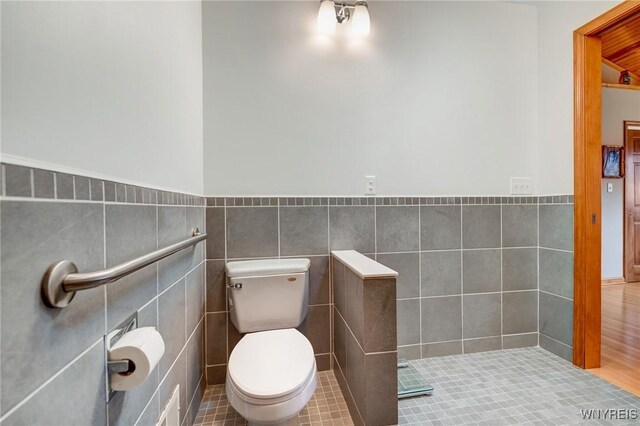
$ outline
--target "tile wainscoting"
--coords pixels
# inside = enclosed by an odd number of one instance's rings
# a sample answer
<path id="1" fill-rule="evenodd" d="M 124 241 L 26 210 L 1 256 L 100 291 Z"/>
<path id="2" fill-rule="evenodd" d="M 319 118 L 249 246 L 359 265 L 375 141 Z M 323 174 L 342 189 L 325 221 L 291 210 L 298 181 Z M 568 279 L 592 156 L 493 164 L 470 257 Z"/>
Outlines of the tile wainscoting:
<path id="1" fill-rule="evenodd" d="M 192 424 L 205 387 L 204 372 L 210 385 L 224 382 L 228 355 L 241 337 L 228 319 L 224 266 L 227 259 L 308 257 L 312 260 L 309 316 L 300 329 L 312 342 L 320 371 L 332 368 L 334 300 L 330 272 L 330 250 L 355 249 L 397 271 L 398 356 L 416 358 L 537 345 L 565 358 L 571 357 L 573 243 L 571 196 L 527 197 L 261 197 L 207 198 L 171 192 L 2 163 L 0 170 L 1 245 L 1 354 L 2 374 L 0 423 L 4 425 L 65 423 L 100 424 L 153 424 L 176 384 L 182 384 L 183 424 Z M 173 256 L 136 273 L 111 286 L 84 291 L 64 311 L 45 308 L 39 297 L 40 280 L 49 264 L 64 258 L 76 262 L 81 271 L 101 269 L 183 239 L 196 226 L 210 235 L 205 246 Z M 119 394 L 106 404 L 103 336 L 120 321 L 137 311 L 141 325 L 156 325 L 167 342 L 166 355 L 150 379 L 137 390 Z"/>
<path id="2" fill-rule="evenodd" d="M 204 199 L 200 197 L 2 163 L 0 169 L 2 196 L 0 200 L 1 338 L 1 401 L 0 425 L 90 424 L 95 425 L 154 425 L 178 383 L 183 426 L 193 424 L 204 390 L 204 328 L 205 278 L 204 244 L 166 258 L 115 283 L 78 293 L 72 303 L 63 310 L 46 308 L 40 298 L 40 282 L 49 265 L 64 258 L 74 262 L 81 272 L 103 269 L 185 239 L 195 226 L 205 231 Z M 155 326 L 164 338 L 166 350 L 161 362 L 142 385 L 130 391 L 117 393 L 107 404 L 104 335 L 136 311 L 140 326 Z"/>
<path id="3" fill-rule="evenodd" d="M 573 245 L 572 226 L 573 196 L 530 197 L 207 197 L 207 368 L 209 385 L 224 382 L 228 357 L 240 337 L 228 318 L 224 270 L 224 262 L 235 259 L 305 257 L 311 259 L 311 292 L 309 317 L 300 329 L 312 342 L 320 369 L 331 368 L 333 302 L 329 256 L 331 250 L 356 250 L 397 271 L 398 356 L 413 359 L 538 345 L 566 358 L 571 352 L 572 306 L 568 305 L 567 285 L 572 281 L 573 259 L 571 251 Z"/>

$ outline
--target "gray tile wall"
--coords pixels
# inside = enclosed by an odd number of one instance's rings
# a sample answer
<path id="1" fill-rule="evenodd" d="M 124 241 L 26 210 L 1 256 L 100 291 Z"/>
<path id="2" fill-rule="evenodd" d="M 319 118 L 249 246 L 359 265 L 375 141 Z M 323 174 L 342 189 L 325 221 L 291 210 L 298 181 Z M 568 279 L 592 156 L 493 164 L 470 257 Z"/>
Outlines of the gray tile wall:
<path id="1" fill-rule="evenodd" d="M 45 308 L 40 297 L 40 281 L 50 263 L 64 259 L 73 261 L 81 272 L 105 268 L 189 237 L 193 226 L 205 231 L 203 199 L 198 197 L 7 164 L 1 164 L 0 171 L 2 177 L 0 207 L 0 283 L 0 358 L 2 381 L 0 387 L 0 425 L 65 425 L 69 424 L 114 425 L 154 424 L 177 383 L 181 389 L 182 424 L 192 425 L 204 389 L 205 269 L 203 244 L 152 265 L 108 286 L 80 292 L 67 308 L 60 310 Z M 103 336 L 121 321 L 137 311 L 141 326 L 156 326 L 165 340 L 166 351 L 160 364 L 146 381 L 134 390 L 118 393 L 107 403 Z"/>
<path id="2" fill-rule="evenodd" d="M 539 286 L 539 316 L 540 346 L 549 351 L 570 361 L 572 360 L 573 326 L 573 204 L 540 204 L 540 227 L 539 262 L 540 273 Z"/>
<path id="3" fill-rule="evenodd" d="M 224 382 L 227 356 L 240 337 L 227 319 L 224 283 L 224 261 L 232 259 L 301 256 L 312 258 L 312 283 L 313 301 L 324 314 L 316 316 L 323 324 L 312 328 L 320 333 L 330 319 L 325 310 L 332 302 L 328 288 L 328 255 L 332 249 L 355 249 L 400 272 L 397 287 L 398 355 L 410 359 L 498 349 L 538 345 L 539 320 L 538 295 L 540 269 L 540 289 L 547 285 L 546 277 L 556 272 L 546 267 L 547 252 L 542 244 L 558 244 L 556 231 L 547 231 L 546 225 L 562 221 L 557 227 L 566 227 L 567 216 L 548 216 L 547 208 L 566 208 L 574 201 L 572 196 L 535 197 L 377 197 L 336 198 L 324 197 L 268 198 L 262 197 L 208 198 L 207 203 L 208 297 L 217 300 L 208 302 L 208 360 L 209 383 Z M 317 355 L 328 346 L 329 333 L 315 334 L 308 327 L 303 330 L 312 335 Z M 556 259 L 557 267 L 572 272 L 572 260 Z M 541 226 L 539 243 L 539 208 Z"/>

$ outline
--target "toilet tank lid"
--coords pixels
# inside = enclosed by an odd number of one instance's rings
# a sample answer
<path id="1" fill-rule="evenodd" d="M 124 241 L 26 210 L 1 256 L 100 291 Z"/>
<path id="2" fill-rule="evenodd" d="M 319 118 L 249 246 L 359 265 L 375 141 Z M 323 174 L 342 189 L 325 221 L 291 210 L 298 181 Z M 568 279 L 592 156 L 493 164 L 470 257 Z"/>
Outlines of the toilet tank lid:
<path id="1" fill-rule="evenodd" d="M 226 265 L 226 273 L 229 278 L 240 277 L 268 275 L 276 275 L 307 272 L 310 266 L 310 260 L 305 258 L 298 258 L 296 259 L 274 259 L 262 260 L 238 261 L 228 262 Z"/>

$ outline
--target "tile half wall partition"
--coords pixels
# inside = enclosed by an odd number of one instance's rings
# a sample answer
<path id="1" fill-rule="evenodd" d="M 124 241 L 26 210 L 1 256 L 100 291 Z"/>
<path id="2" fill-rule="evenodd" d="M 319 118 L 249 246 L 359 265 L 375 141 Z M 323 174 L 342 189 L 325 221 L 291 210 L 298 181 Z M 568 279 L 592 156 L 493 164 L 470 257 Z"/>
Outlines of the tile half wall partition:
<path id="1" fill-rule="evenodd" d="M 396 272 L 355 251 L 332 251 L 332 288 L 335 299 L 333 314 L 333 349 L 332 353 L 333 369 L 346 401 L 353 420 L 356 425 L 393 425 L 398 423 L 397 384 L 397 356 L 396 293 Z"/>
<path id="2" fill-rule="evenodd" d="M 224 262 L 233 259 L 307 257 L 311 260 L 311 292 L 309 317 L 300 329 L 312 342 L 320 369 L 331 369 L 332 315 L 335 298 L 330 281 L 330 250 L 356 250 L 399 272 L 397 283 L 397 330 L 398 356 L 411 359 L 539 345 L 567 359 L 571 357 L 572 297 L 573 243 L 572 224 L 573 196 L 542 196 L 538 197 L 233 197 L 207 198 L 207 346 L 208 382 L 212 384 L 224 382 L 228 357 L 240 337 L 228 318 L 224 282 Z"/>
<path id="3" fill-rule="evenodd" d="M 100 270 L 185 239 L 195 226 L 205 231 L 204 199 L 193 195 L 169 192 L 50 171 L 3 164 L 0 168 L 2 195 L 0 202 L 0 303 L 1 425 L 154 425 L 176 386 L 180 385 L 181 425 L 192 425 L 205 388 L 204 339 L 205 264 L 203 244 L 173 255 L 111 284 L 78 293 L 70 305 L 61 310 L 46 308 L 40 298 L 40 282 L 50 264 L 65 259 L 75 262 L 81 272 Z M 143 384 L 130 391 L 117 393 L 107 404 L 104 335 L 136 311 L 140 326 L 155 326 L 165 341 L 165 354 L 156 368 Z"/>

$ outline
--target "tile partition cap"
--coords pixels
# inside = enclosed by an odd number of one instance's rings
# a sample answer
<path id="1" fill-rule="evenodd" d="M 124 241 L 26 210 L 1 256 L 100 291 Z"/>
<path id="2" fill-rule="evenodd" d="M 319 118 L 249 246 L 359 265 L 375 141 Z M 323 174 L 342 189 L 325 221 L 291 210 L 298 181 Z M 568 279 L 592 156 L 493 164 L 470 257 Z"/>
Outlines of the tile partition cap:
<path id="1" fill-rule="evenodd" d="M 337 251 L 332 251 L 331 254 L 360 277 L 363 279 L 388 278 L 396 278 L 399 273 L 378 262 L 354 250 L 339 250 Z"/>

